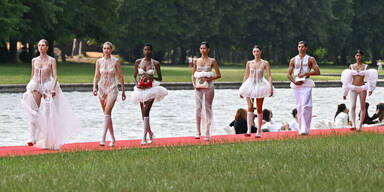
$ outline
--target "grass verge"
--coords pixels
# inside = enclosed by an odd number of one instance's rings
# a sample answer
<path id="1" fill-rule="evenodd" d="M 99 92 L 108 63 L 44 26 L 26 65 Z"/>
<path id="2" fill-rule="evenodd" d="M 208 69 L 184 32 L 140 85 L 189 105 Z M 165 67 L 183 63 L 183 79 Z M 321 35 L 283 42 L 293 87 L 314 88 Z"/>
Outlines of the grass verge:
<path id="1" fill-rule="evenodd" d="M 384 187 L 384 144 L 383 135 L 371 133 L 362 133 L 353 135 L 326 137 L 320 138 L 225 144 L 216 144 L 205 146 L 172 147 L 110 151 L 75 152 L 22 157 L 9 157 L 0 159 L 1 174 L 0 179 L 0 191 L 147 191 L 311 191 L 381 191 Z"/>

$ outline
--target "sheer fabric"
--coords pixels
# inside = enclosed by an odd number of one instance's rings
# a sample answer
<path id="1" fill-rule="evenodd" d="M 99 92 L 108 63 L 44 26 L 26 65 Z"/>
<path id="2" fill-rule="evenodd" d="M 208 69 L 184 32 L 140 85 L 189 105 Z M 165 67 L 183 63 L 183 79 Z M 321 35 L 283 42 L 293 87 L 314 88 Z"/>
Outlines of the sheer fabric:
<path id="1" fill-rule="evenodd" d="M 75 135 L 80 129 L 80 123 L 72 111 L 69 104 L 64 95 L 58 82 L 55 89 L 56 94 L 53 98 L 51 95 L 51 90 L 53 81 L 52 72 L 52 62 L 53 58 L 49 57 L 47 66 L 40 68 L 38 64 L 42 61 L 39 57 L 33 60 L 34 70 L 34 75 L 27 86 L 27 90 L 23 95 L 21 101 L 28 119 L 28 125 L 30 129 L 30 139 L 36 147 L 47 149 L 59 149 L 64 144 L 65 140 Z M 39 107 L 32 94 L 33 90 L 43 95 L 40 105 Z"/>
<path id="2" fill-rule="evenodd" d="M 118 59 L 112 56 L 108 59 L 103 58 L 105 57 L 99 59 L 97 63 L 99 65 L 100 73 L 100 80 L 98 83 L 98 88 L 99 88 L 98 92 L 98 96 L 100 100 L 106 100 L 113 101 L 117 99 L 118 93 L 118 88 L 116 78 L 116 63 Z"/>
<path id="3" fill-rule="evenodd" d="M 261 60 L 260 66 L 258 69 L 250 68 L 250 73 L 248 79 L 242 83 L 241 87 L 239 89 L 239 95 L 240 95 L 244 97 L 257 98 L 262 98 L 269 97 L 270 95 L 270 87 L 269 83 L 264 77 L 264 60 Z M 273 86 L 272 89 L 275 94 L 275 90 Z M 251 61 L 252 64 L 256 61 Z"/>

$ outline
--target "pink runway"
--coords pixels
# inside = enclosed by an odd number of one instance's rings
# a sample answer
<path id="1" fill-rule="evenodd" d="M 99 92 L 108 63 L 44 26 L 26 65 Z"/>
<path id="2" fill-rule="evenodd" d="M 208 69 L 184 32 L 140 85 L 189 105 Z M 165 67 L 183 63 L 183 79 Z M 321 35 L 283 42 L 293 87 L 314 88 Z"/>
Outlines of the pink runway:
<path id="1" fill-rule="evenodd" d="M 73 143 L 66 144 L 59 150 L 48 150 L 25 146 L 12 146 L 0 147 L 0 157 L 15 156 L 22 156 L 64 152 L 85 151 L 117 150 L 126 149 L 151 148 L 160 147 L 177 146 L 200 145 L 204 145 L 222 143 L 251 142 L 273 140 L 296 139 L 312 138 L 330 136 L 353 134 L 361 134 L 348 128 L 342 128 L 340 129 L 331 129 L 311 130 L 309 136 L 299 136 L 296 131 L 277 132 L 267 133 L 262 133 L 262 138 L 255 138 L 255 133 L 250 137 L 245 137 L 244 134 L 234 135 L 222 135 L 212 136 L 210 141 L 204 141 L 203 136 L 200 140 L 193 137 L 184 137 L 162 138 L 155 138 L 153 144 L 141 145 L 141 140 L 121 140 L 116 142 L 115 147 L 99 146 L 99 142 Z M 384 134 L 384 125 L 379 127 L 364 127 L 362 132 L 372 132 L 382 134 Z"/>

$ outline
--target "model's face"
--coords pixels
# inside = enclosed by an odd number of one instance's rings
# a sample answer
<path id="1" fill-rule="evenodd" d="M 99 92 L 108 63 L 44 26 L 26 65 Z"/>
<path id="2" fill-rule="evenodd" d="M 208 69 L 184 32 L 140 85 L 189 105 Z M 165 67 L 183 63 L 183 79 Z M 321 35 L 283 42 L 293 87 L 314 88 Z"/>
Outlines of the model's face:
<path id="1" fill-rule="evenodd" d="M 259 58 L 260 57 L 262 52 L 261 51 L 259 48 L 254 48 L 252 52 L 254 56 L 255 57 Z"/>
<path id="2" fill-rule="evenodd" d="M 306 53 L 307 47 L 303 44 L 298 44 L 298 49 L 299 53 L 303 54 Z"/>
<path id="3" fill-rule="evenodd" d="M 151 48 L 149 46 L 145 46 L 143 50 L 143 52 L 144 56 L 148 57 L 151 56 L 151 52 L 152 52 Z"/>
<path id="4" fill-rule="evenodd" d="M 105 44 L 104 46 L 103 44 L 103 51 L 104 55 L 109 56 L 111 55 L 112 51 L 112 47 L 108 46 L 110 45 Z"/>
<path id="5" fill-rule="evenodd" d="M 347 107 L 344 111 L 345 113 L 349 113 L 349 109 Z"/>
<path id="6" fill-rule="evenodd" d="M 207 55 L 209 51 L 209 48 L 204 44 L 203 43 L 200 47 L 200 53 L 203 55 Z"/>
<path id="7" fill-rule="evenodd" d="M 45 44 L 45 42 L 41 41 L 38 43 L 38 51 L 41 53 L 46 53 L 48 49 L 48 45 Z"/>
<path id="8" fill-rule="evenodd" d="M 361 53 L 357 53 L 355 56 L 356 62 L 362 62 L 363 56 Z"/>

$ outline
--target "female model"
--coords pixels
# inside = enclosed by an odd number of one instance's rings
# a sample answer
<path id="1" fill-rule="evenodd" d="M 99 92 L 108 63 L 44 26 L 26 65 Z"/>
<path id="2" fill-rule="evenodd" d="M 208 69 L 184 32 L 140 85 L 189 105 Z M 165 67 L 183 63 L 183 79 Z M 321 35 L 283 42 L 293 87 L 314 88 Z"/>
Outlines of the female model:
<path id="1" fill-rule="evenodd" d="M 66 99 L 63 94 L 58 82 L 56 60 L 48 55 L 47 56 L 48 46 L 48 42 L 43 39 L 38 42 L 38 49 L 40 56 L 32 59 L 32 69 L 31 78 L 26 88 L 28 90 L 23 94 L 22 103 L 28 118 L 28 124 L 30 131 L 30 140 L 27 142 L 28 146 L 35 146 L 39 148 L 50 149 L 59 149 L 63 145 L 65 140 L 74 135 L 80 130 L 80 123 L 72 111 Z"/>
<path id="2" fill-rule="evenodd" d="M 111 55 L 113 50 L 112 43 L 106 41 L 103 45 L 103 52 L 104 56 L 96 61 L 96 65 L 94 78 L 93 85 L 93 92 L 94 96 L 98 96 L 104 115 L 104 124 L 102 137 L 100 143 L 101 147 L 105 145 L 106 136 L 108 129 L 111 136 L 111 141 L 109 145 L 111 147 L 115 145 L 115 139 L 112 121 L 111 114 L 113 108 L 119 92 L 118 89 L 116 79 L 116 72 L 117 74 L 121 85 L 122 93 L 122 98 L 123 102 L 126 99 L 124 85 L 124 81 L 123 76 L 121 72 L 120 64 L 119 60 Z M 98 84 L 98 89 L 96 88 Z M 100 76 L 101 78 L 99 82 Z"/>
<path id="3" fill-rule="evenodd" d="M 365 115 L 365 103 L 367 94 L 367 90 L 369 97 L 373 91 L 376 87 L 376 81 L 378 77 L 377 71 L 373 69 L 368 69 L 368 65 L 363 63 L 363 52 L 360 50 L 356 50 L 355 57 L 356 63 L 349 66 L 349 69 L 344 70 L 341 76 L 341 80 L 343 84 L 344 93 L 343 98 L 345 100 L 349 91 L 351 96 L 351 103 L 350 118 L 352 122 L 352 128 L 356 128 L 356 132 L 357 131 L 361 131 L 361 127 L 364 121 Z M 356 110 L 356 105 L 357 95 L 360 99 L 360 107 L 361 111 L 360 116 L 360 124 L 356 127 L 356 120 L 355 116 Z M 364 79 L 366 79 L 367 83 L 364 83 Z"/>
<path id="4" fill-rule="evenodd" d="M 214 87 L 213 80 L 221 78 L 220 71 L 215 59 L 207 56 L 210 50 L 209 44 L 206 42 L 201 42 L 200 49 L 201 57 L 197 59 L 193 66 L 192 77 L 192 83 L 195 89 L 196 115 L 196 121 L 197 133 L 195 137 L 196 139 L 200 139 L 201 133 L 201 123 L 205 128 L 205 136 L 204 140 L 209 141 L 210 137 L 210 132 L 212 124 L 212 104 L 214 97 Z M 212 71 L 213 67 L 215 70 L 215 75 Z M 203 106 L 205 107 L 205 111 L 202 110 Z M 202 115 L 202 111 L 206 114 Z M 202 116 L 205 120 L 202 120 Z M 203 104 L 204 99 L 204 105 Z"/>
<path id="5" fill-rule="evenodd" d="M 131 98 L 134 103 L 139 103 L 140 105 L 144 126 L 144 133 L 143 138 L 141 144 L 152 143 L 153 139 L 153 132 L 151 131 L 149 115 L 153 102 L 162 100 L 168 93 L 164 87 L 160 86 L 158 81 L 162 81 L 162 77 L 159 62 L 151 58 L 152 50 L 152 44 L 145 44 L 143 51 L 144 57 L 140 59 L 136 60 L 134 72 L 133 76 L 133 80 L 135 84 L 134 90 L 131 95 Z M 157 77 L 153 77 L 156 69 Z M 136 78 L 139 73 L 139 83 Z M 149 139 L 147 143 L 146 139 L 148 133 Z"/>
<path id="6" fill-rule="evenodd" d="M 254 117 L 254 109 L 253 107 L 254 99 L 256 99 L 257 110 L 258 128 L 256 133 L 256 137 L 261 137 L 260 132 L 262 125 L 263 116 L 262 109 L 263 102 L 265 97 L 269 97 L 273 95 L 274 89 L 272 81 L 269 62 L 261 59 L 261 54 L 262 52 L 259 46 L 255 45 L 252 52 L 254 56 L 254 60 L 248 61 L 246 65 L 246 69 L 242 84 L 239 90 L 239 94 L 241 98 L 246 97 L 248 105 L 247 122 L 248 131 L 244 136 L 251 136 L 251 131 L 252 121 Z M 266 71 L 268 76 L 268 82 L 264 77 L 264 71 Z"/>

